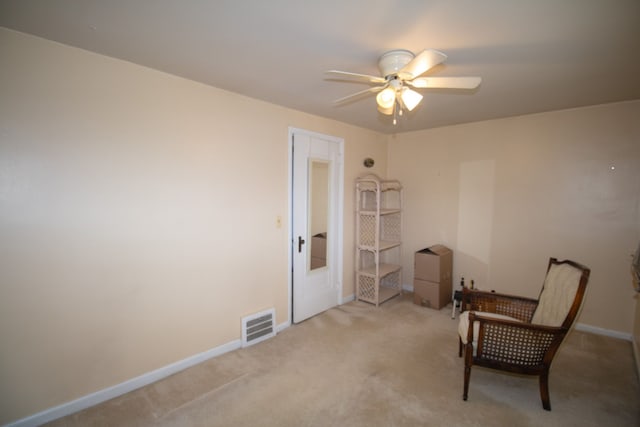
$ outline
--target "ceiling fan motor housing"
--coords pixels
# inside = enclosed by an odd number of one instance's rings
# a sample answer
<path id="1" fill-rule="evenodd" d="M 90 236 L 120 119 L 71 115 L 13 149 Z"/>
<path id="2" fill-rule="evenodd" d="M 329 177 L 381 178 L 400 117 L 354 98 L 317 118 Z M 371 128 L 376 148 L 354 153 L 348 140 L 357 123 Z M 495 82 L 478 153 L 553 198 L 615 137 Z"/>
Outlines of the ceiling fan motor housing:
<path id="1" fill-rule="evenodd" d="M 416 56 L 410 51 L 402 49 L 394 50 L 385 53 L 379 58 L 378 66 L 382 76 L 387 77 L 395 74 L 413 59 Z"/>

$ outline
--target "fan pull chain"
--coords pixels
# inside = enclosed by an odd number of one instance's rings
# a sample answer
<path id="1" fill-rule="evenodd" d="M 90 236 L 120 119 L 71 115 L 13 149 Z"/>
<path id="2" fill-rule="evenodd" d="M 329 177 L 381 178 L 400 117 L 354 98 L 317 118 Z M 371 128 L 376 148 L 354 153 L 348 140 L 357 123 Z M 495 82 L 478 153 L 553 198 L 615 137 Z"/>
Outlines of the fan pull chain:
<path id="1" fill-rule="evenodd" d="M 393 117 L 394 115 L 393 122 L 394 127 L 397 123 L 397 118 L 398 108 L 396 108 L 397 103 L 398 104 L 397 97 L 393 105 Z M 400 108 L 400 116 L 402 112 L 402 111 Z"/>

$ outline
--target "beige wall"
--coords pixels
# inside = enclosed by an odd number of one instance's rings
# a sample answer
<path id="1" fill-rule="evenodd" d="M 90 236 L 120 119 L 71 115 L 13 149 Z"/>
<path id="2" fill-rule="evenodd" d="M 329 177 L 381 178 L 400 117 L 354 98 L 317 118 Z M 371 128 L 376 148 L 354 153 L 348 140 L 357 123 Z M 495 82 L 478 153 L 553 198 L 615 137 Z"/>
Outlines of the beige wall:
<path id="1" fill-rule="evenodd" d="M 370 155 L 380 160 L 378 168 L 385 171 L 386 137 L 366 130 L 289 110 L 128 63 L 0 28 L 0 256 L 0 424 L 42 411 L 240 338 L 240 317 L 275 306 L 278 324 L 287 321 L 288 126 L 345 138 L 345 240 L 344 295 L 353 295 L 353 178 L 364 170 L 361 159 Z M 285 220 L 281 229 L 276 227 L 277 215 Z"/>
<path id="2" fill-rule="evenodd" d="M 402 180 L 405 190 L 405 282 L 410 283 L 413 272 L 413 251 L 437 243 L 444 243 L 455 250 L 454 275 L 456 287 L 462 274 L 467 280 L 474 278 L 480 288 L 537 297 L 549 257 L 569 258 L 585 264 L 592 270 L 587 299 L 578 322 L 630 335 L 634 321 L 633 290 L 629 280 L 629 255 L 634 251 L 640 237 L 637 224 L 640 187 L 640 101 L 635 101 L 490 121 L 398 135 L 389 140 L 388 176 Z"/>

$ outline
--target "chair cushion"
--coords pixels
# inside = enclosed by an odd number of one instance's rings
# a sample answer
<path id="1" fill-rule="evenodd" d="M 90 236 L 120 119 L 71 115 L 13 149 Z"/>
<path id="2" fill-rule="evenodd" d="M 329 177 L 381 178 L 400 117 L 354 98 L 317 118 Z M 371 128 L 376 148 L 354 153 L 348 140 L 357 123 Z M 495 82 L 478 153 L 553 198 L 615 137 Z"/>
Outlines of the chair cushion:
<path id="1" fill-rule="evenodd" d="M 579 285 L 582 271 L 568 264 L 553 264 L 550 268 L 547 274 L 537 307 L 532 318 L 531 322 L 535 324 L 558 327 L 564 322 L 574 301 Z"/>
<path id="2" fill-rule="evenodd" d="M 469 312 L 465 310 L 460 316 L 458 331 L 461 339 L 464 344 L 468 343 L 467 342 L 467 337 L 469 325 L 469 317 L 468 319 Z M 485 317 L 489 318 L 507 320 L 515 321 L 520 322 L 520 320 L 514 318 L 509 316 L 486 312 L 475 312 L 475 314 Z M 474 353 L 477 342 L 477 337 L 479 333 L 479 321 L 474 321 L 473 339 Z"/>

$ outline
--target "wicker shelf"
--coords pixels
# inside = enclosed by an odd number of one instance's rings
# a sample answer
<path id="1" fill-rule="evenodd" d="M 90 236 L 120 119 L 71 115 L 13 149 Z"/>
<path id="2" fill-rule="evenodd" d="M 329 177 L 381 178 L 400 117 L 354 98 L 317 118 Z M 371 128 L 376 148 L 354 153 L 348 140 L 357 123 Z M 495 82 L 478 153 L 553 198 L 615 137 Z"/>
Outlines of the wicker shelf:
<path id="1" fill-rule="evenodd" d="M 367 175 L 356 180 L 357 199 L 356 232 L 356 299 L 377 305 L 401 293 L 401 264 L 402 192 L 402 187 L 398 180 L 382 180 L 374 175 Z"/>
<path id="2" fill-rule="evenodd" d="M 393 264 L 389 264 L 381 263 L 378 267 L 377 272 L 375 265 L 367 268 L 365 268 L 359 271 L 360 274 L 366 275 L 374 277 L 377 275 L 382 278 L 388 275 L 401 269 L 400 265 Z"/>
<path id="3" fill-rule="evenodd" d="M 394 288 L 380 287 L 379 292 L 379 298 L 378 296 L 379 303 L 382 303 L 394 297 L 399 294 L 398 291 Z"/>
<path id="4" fill-rule="evenodd" d="M 379 241 L 377 245 L 359 245 L 359 249 L 361 250 L 376 251 L 383 251 L 397 247 L 401 245 L 401 242 L 397 241 L 381 241 L 383 240 Z"/>
<path id="5" fill-rule="evenodd" d="M 401 209 L 380 209 L 379 215 L 387 215 L 401 213 Z M 362 215 L 369 215 L 374 216 L 378 214 L 378 212 L 374 210 L 368 211 L 370 210 L 365 210 L 358 212 Z"/>

